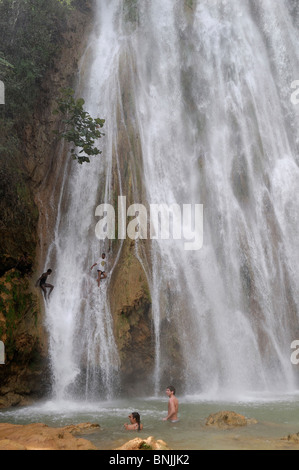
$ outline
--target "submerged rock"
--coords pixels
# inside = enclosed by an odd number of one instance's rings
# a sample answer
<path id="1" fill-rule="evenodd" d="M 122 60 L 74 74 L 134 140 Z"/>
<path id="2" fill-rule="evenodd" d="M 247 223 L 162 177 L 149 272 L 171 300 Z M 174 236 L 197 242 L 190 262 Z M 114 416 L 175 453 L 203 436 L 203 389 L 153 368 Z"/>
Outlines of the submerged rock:
<path id="1" fill-rule="evenodd" d="M 138 438 L 131 440 L 122 446 L 114 450 L 171 450 L 165 442 L 161 440 L 155 440 L 155 438 L 151 436 L 146 439 Z"/>
<path id="2" fill-rule="evenodd" d="M 213 426 L 221 428 L 225 428 L 238 427 L 246 426 L 252 424 L 257 424 L 257 421 L 254 419 L 249 419 L 244 416 L 231 411 L 223 411 L 216 413 L 209 416 L 206 421 L 206 426 Z"/>
<path id="3" fill-rule="evenodd" d="M 69 432 L 73 435 L 84 434 L 90 433 L 100 429 L 100 426 L 96 423 L 79 423 L 81 424 L 73 425 L 69 425 L 62 428 L 64 431 Z"/>
<path id="4" fill-rule="evenodd" d="M 6 423 L 0 423 L 0 450 L 98 450 L 89 440 L 74 437 L 75 434 L 83 433 L 100 428 L 98 424 L 85 423 L 58 428 L 52 428 L 42 423 L 37 423 L 26 425 L 18 425 Z"/>

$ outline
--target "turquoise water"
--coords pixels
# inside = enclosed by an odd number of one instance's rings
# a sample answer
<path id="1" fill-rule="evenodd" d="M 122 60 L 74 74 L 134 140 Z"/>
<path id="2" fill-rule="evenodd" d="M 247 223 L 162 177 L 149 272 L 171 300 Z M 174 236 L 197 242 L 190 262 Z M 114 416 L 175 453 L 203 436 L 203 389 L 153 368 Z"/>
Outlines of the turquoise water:
<path id="1" fill-rule="evenodd" d="M 279 397 L 260 396 L 256 397 L 246 397 L 246 400 L 232 402 L 226 401 L 212 401 L 194 396 L 179 397 L 180 408 L 179 413 L 180 421 L 176 424 L 161 421 L 167 413 L 167 397 L 114 400 L 110 402 L 98 402 L 94 403 L 78 402 L 60 402 L 50 401 L 37 404 L 33 406 L 0 411 L 0 422 L 8 422 L 18 424 L 26 424 L 36 422 L 42 422 L 54 427 L 58 427 L 85 422 L 98 423 L 101 427 L 99 431 L 83 436 L 90 440 L 100 449 L 110 450 L 119 447 L 129 440 L 137 436 L 144 437 L 153 436 L 157 439 L 162 439 L 174 450 L 234 449 L 264 449 L 287 448 L 292 447 L 287 442 L 279 440 L 286 435 L 299 432 L 299 393 L 294 395 Z M 259 424 L 229 430 L 220 430 L 205 427 L 205 421 L 208 415 L 222 410 L 228 410 L 243 414 L 248 418 L 255 418 Z M 133 411 L 139 411 L 144 427 L 142 433 L 124 431 L 123 424 L 128 421 L 128 415 Z"/>

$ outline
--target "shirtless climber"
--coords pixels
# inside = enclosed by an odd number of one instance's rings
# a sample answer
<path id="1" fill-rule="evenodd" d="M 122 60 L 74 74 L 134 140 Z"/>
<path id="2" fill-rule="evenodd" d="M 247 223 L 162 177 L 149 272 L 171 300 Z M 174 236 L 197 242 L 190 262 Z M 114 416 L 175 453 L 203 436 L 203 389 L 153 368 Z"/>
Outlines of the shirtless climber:
<path id="1" fill-rule="evenodd" d="M 51 269 L 48 269 L 47 272 L 43 273 L 36 283 L 36 287 L 38 287 L 38 284 L 41 289 L 42 289 L 45 299 L 47 298 L 47 288 L 51 289 L 50 290 L 48 295 L 48 299 L 49 297 L 54 288 L 54 286 L 46 282 L 49 275 L 51 275 L 52 271 Z"/>
<path id="2" fill-rule="evenodd" d="M 95 263 L 93 265 L 90 269 L 92 270 L 96 265 L 97 267 L 98 278 L 97 279 L 98 287 L 100 287 L 101 278 L 102 279 L 108 278 L 107 277 L 106 271 L 105 273 L 107 261 L 106 263 L 106 257 L 105 253 L 103 253 L 101 258 Z"/>

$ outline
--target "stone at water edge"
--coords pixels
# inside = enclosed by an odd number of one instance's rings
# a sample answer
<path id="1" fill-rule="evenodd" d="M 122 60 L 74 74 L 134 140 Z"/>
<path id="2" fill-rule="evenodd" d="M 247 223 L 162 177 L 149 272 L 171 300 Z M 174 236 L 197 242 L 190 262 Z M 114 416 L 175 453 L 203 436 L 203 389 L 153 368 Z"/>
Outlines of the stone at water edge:
<path id="1" fill-rule="evenodd" d="M 171 450 L 165 442 L 161 440 L 155 440 L 153 436 L 151 436 L 146 439 L 138 438 L 131 440 L 122 446 L 114 450 Z"/>
<path id="2" fill-rule="evenodd" d="M 217 413 L 211 414 L 206 420 L 206 426 L 213 426 L 221 428 L 240 427 L 258 423 L 255 419 L 249 419 L 242 415 L 231 411 L 222 411 Z"/>
<path id="3" fill-rule="evenodd" d="M 286 437 L 281 438 L 281 440 L 283 440 L 291 442 L 297 444 L 299 444 L 299 431 L 298 433 L 286 436 Z"/>
<path id="4" fill-rule="evenodd" d="M 78 438 L 74 437 L 75 434 L 82 434 L 100 428 L 97 424 L 84 423 L 77 425 L 72 425 L 60 428 L 52 428 L 42 423 L 37 423 L 25 425 L 17 425 L 9 423 L 0 423 L 0 450 L 87 450 L 98 450 L 96 446 L 86 439 Z"/>
<path id="5" fill-rule="evenodd" d="M 64 432 L 65 431 L 69 432 L 73 435 L 84 434 L 91 433 L 95 431 L 100 430 L 100 425 L 96 423 L 79 423 L 81 424 L 73 425 L 69 425 L 62 428 Z"/>

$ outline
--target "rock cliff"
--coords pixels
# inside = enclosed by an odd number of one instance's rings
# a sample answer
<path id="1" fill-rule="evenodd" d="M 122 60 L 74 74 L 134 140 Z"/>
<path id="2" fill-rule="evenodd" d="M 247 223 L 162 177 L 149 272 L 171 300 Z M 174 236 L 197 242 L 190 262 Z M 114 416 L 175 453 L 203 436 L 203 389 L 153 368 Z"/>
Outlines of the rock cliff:
<path id="1" fill-rule="evenodd" d="M 66 152 L 62 153 L 62 159 L 57 159 L 61 144 L 54 136 L 53 131 L 60 126 L 59 119 L 53 113 L 60 88 L 75 87 L 79 61 L 86 45 L 86 40 L 93 23 L 93 11 L 91 1 L 81 0 L 68 17 L 66 30 L 62 32 L 63 42 L 52 67 L 48 70 L 41 87 L 38 102 L 30 122 L 18 131 L 22 141 L 22 149 L 16 148 L 14 157 L 16 174 L 19 179 L 18 194 L 11 192 L 11 185 L 6 181 L 5 191 L 1 198 L 1 214 L 5 215 L 0 224 L 1 245 L 0 250 L 0 340 L 5 343 L 6 365 L 0 365 L 0 407 L 26 404 L 35 399 L 45 396 L 50 390 L 50 373 L 47 352 L 47 337 L 44 329 L 43 302 L 34 286 L 35 281 L 39 276 L 49 238 L 55 219 L 55 206 L 59 191 L 61 169 L 66 163 Z M 5 171 L 5 164 L 0 161 L 0 173 Z"/>
<path id="2" fill-rule="evenodd" d="M 63 44 L 53 66 L 48 70 L 41 86 L 39 99 L 31 120 L 24 127 L 22 134 L 22 151 L 19 157 L 24 177 L 20 196 L 22 203 L 21 212 L 25 210 L 29 213 L 27 226 L 20 230 L 19 224 L 13 223 L 10 230 L 5 232 L 5 240 L 0 251 L 0 338 L 6 345 L 6 364 L 0 367 L 0 407 L 26 404 L 51 392 L 51 373 L 48 360 L 47 337 L 44 325 L 43 298 L 34 285 L 43 268 L 55 224 L 57 207 L 65 168 L 72 163 L 67 156 L 68 147 L 52 133 L 60 128 L 59 118 L 53 113 L 60 89 L 68 87 L 78 88 L 79 63 L 85 49 L 94 18 L 93 3 L 85 0 L 69 15 L 67 28 L 63 35 Z M 136 393 L 136 384 L 143 384 L 144 391 L 148 389 L 154 365 L 154 351 L 150 293 L 144 266 L 149 273 L 149 248 L 147 243 L 139 246 L 139 256 L 136 256 L 136 244 L 127 239 L 120 248 L 119 242 L 112 242 L 112 258 L 120 251 L 120 257 L 111 279 L 110 300 L 114 324 L 114 332 L 121 362 L 120 374 L 123 391 Z M 114 166 L 112 186 L 115 197 L 120 194 L 120 182 L 129 204 L 138 200 L 143 201 L 141 150 L 138 136 L 134 130 L 134 121 L 130 119 L 130 96 L 132 85 L 128 86 L 129 77 L 125 57 L 119 66 L 123 91 L 121 107 L 126 114 L 125 125 L 120 111 L 119 118 L 119 139 L 117 151 L 121 157 L 118 168 Z M 9 197 L 5 204 L 9 207 Z"/>

